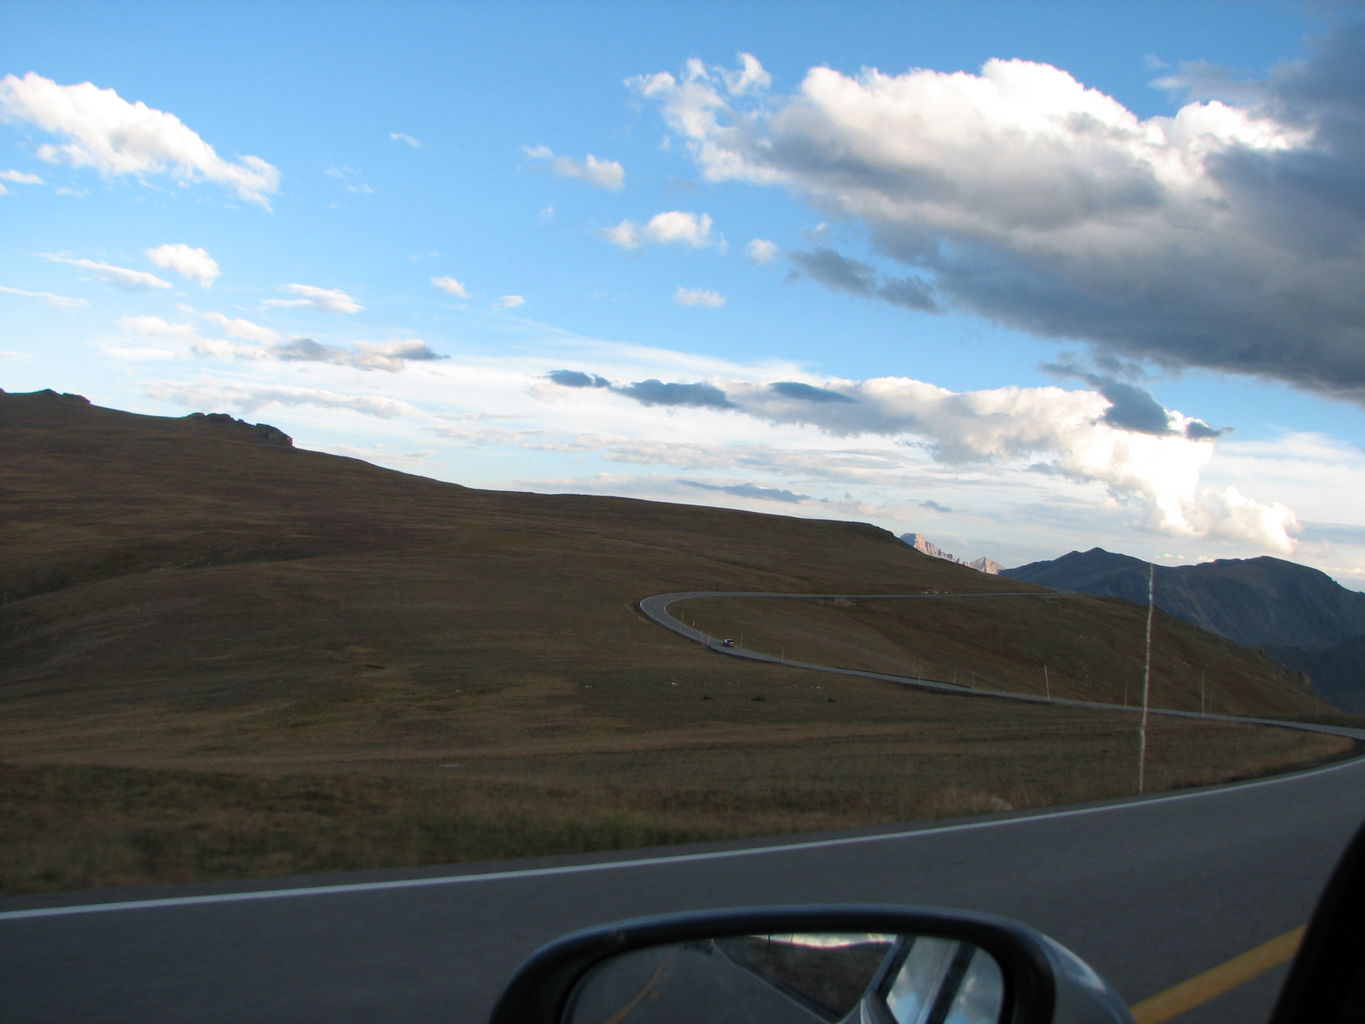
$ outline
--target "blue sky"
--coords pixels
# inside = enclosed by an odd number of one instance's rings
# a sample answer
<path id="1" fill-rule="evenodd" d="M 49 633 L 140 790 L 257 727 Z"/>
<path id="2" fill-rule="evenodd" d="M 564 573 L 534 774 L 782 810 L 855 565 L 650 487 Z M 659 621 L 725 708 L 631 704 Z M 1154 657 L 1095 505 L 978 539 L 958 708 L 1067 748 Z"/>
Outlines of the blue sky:
<path id="1" fill-rule="evenodd" d="M 471 486 L 623 495 L 873 523 L 925 535 L 955 554 L 1016 564 L 1096 545 L 1169 564 L 1273 553 L 1319 567 L 1353 588 L 1365 587 L 1365 130 L 1365 36 L 1360 5 L 1265 3 L 851 3 L 715 4 L 11 3 L 0 14 L 0 388 L 80 392 L 102 405 L 164 415 L 217 410 L 281 427 L 299 444 Z"/>

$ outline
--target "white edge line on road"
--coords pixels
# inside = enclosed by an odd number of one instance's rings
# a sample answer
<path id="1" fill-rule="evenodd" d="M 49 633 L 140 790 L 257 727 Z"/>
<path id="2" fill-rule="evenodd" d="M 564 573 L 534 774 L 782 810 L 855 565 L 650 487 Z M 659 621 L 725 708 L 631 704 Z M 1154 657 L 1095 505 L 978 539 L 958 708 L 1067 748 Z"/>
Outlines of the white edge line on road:
<path id="1" fill-rule="evenodd" d="M 1220 795 L 1234 791 L 1283 784 L 1326 773 L 1361 766 L 1365 758 L 1354 758 L 1314 769 L 1191 792 L 1170 793 L 1134 801 L 1038 812 L 1009 818 L 986 820 L 861 836 L 854 836 L 690 854 L 679 854 L 606 862 L 411 879 L 315 886 L 139 900 L 118 901 L 0 912 L 0 922 L 107 912 L 172 908 L 327 895 L 340 895 L 426 887 L 528 879 L 786 853 L 971 831 L 1102 813 Z"/>

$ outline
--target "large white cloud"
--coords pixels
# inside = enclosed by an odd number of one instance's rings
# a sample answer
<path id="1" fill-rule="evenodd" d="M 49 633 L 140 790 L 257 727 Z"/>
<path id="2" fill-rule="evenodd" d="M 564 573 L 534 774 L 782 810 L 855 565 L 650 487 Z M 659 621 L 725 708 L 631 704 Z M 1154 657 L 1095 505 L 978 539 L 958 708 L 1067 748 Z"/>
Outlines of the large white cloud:
<path id="1" fill-rule="evenodd" d="M 918 69 L 893 75 L 869 68 L 854 76 L 826 67 L 811 68 L 794 94 L 767 93 L 749 58 L 737 73 L 691 61 L 681 76 L 661 73 L 630 80 L 637 93 L 659 103 L 667 124 L 709 182 L 742 181 L 790 190 L 823 213 L 863 225 L 878 255 L 915 269 L 883 280 L 875 268 L 837 252 L 809 253 L 797 270 L 834 287 L 928 311 L 956 305 L 1041 335 L 1082 339 L 1134 357 L 1277 378 L 1301 387 L 1365 403 L 1365 191 L 1356 186 L 1365 173 L 1365 26 L 1339 28 L 1306 62 L 1278 69 L 1267 82 L 1222 99 L 1204 95 L 1168 115 L 1144 119 L 1058 68 L 1020 60 L 990 60 L 976 74 Z"/>
<path id="2" fill-rule="evenodd" d="M 243 156 L 235 161 L 225 160 L 205 141 L 173 114 L 123 99 L 115 90 L 100 88 L 89 82 L 63 86 L 32 71 L 21 77 L 11 74 L 0 80 L 0 118 L 28 123 L 65 141 L 40 145 L 38 155 L 44 160 L 94 168 L 105 176 L 168 174 L 182 182 L 209 181 L 231 189 L 242 199 L 269 208 L 269 197 L 277 190 L 281 176 L 277 168 L 257 156 Z"/>

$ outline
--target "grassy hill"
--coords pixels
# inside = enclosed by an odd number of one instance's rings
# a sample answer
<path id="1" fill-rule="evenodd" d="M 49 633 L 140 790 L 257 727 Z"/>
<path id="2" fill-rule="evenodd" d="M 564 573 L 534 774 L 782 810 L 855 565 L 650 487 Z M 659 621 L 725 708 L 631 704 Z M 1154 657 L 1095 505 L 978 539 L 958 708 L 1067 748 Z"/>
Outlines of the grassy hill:
<path id="1" fill-rule="evenodd" d="M 279 432 L 217 416 L 147 417 L 94 407 L 77 396 L 0 394 L 0 809 L 11 826 L 0 841 L 0 887 L 17 890 L 443 862 L 863 825 L 1131 792 L 1137 743 L 1132 715 L 925 694 L 888 684 L 743 662 L 708 652 L 648 622 L 634 607 L 646 595 L 686 589 L 821 593 L 1007 593 L 1029 588 L 925 556 L 875 527 L 600 497 L 478 491 L 292 447 Z M 1112 699 L 1140 684 L 1142 609 L 1098 598 L 1001 598 L 996 600 L 848 602 L 699 601 L 691 611 L 714 631 L 815 662 L 937 675 L 984 688 L 1023 690 L 1057 695 Z M 1314 716 L 1328 710 L 1274 662 L 1164 618 L 1154 680 L 1157 703 L 1198 708 L 1201 684 L 1215 711 Z M 1189 785 L 1336 755 L 1344 743 L 1277 730 L 1172 720 L 1154 724 L 1148 778 L 1156 786 Z"/>

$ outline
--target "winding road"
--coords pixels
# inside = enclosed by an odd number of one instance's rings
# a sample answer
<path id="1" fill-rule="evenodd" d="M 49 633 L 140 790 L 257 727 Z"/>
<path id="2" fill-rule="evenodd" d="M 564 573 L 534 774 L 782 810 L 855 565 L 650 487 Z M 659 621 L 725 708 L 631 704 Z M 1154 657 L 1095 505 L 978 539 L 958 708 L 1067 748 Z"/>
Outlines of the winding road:
<path id="1" fill-rule="evenodd" d="M 705 598 L 769 598 L 811 600 L 903 600 L 1029 598 L 1056 597 L 1057 591 L 974 593 L 847 594 L 805 594 L 801 593 L 696 591 L 663 594 L 644 598 L 638 604 L 640 611 L 655 622 L 718 653 L 788 667 L 875 679 L 930 690 L 972 696 L 1135 713 L 1140 713 L 1140 706 L 1050 697 L 1016 692 L 990 690 L 912 676 L 889 674 L 803 662 L 753 651 L 737 645 L 727 646 L 718 638 L 701 631 L 672 615 L 669 609 L 674 603 Z M 1262 725 L 1344 736 L 1365 741 L 1365 730 L 1314 723 L 1156 708 L 1148 708 L 1149 714 L 1166 716 Z"/>
<path id="2" fill-rule="evenodd" d="M 533 948 L 565 931 L 618 918 L 686 909 L 794 903 L 871 902 L 964 907 L 1012 916 L 1040 928 L 1081 954 L 1134 1004 L 1304 923 L 1333 864 L 1365 812 L 1365 760 L 1359 758 L 1312 770 L 1232 786 L 1029 813 L 1008 814 L 905 828 L 500 863 L 216 885 L 0 898 L 0 1019 L 10 1022 L 64 1021 L 482 1021 L 505 977 Z M 1283 973 L 1282 967 L 1178 1017 L 1181 1023 L 1264 1020 Z M 649 599 L 663 615 L 669 603 L 695 594 Z"/>

